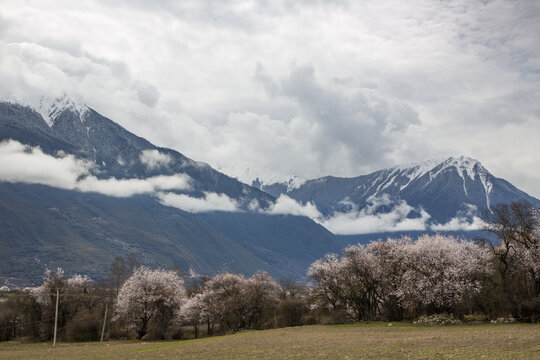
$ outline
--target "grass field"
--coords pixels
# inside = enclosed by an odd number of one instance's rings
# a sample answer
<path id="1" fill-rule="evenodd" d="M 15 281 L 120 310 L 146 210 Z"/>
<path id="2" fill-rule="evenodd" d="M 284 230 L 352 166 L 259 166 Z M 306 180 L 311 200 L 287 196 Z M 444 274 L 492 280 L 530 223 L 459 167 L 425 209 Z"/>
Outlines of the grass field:
<path id="1" fill-rule="evenodd" d="M 61 343 L 54 349 L 50 343 L 31 344 L 27 343 L 0 343 L 0 359 L 109 359 L 303 359 L 540 359 L 540 324 L 524 324 L 470 325 L 439 327 L 428 327 L 405 324 L 393 324 L 392 328 L 385 323 L 338 325 L 320 325 L 246 332 L 230 335 L 193 340 L 148 342 L 122 341 L 107 342 L 103 344 L 95 343 Z"/>

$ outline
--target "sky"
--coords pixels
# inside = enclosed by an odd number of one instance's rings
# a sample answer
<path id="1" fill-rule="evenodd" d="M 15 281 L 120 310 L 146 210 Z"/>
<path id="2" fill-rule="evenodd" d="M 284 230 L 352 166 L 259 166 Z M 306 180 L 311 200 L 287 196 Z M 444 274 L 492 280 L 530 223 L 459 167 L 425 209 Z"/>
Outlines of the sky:
<path id="1" fill-rule="evenodd" d="M 65 92 L 158 146 L 174 148 L 190 158 L 225 168 L 241 163 L 255 163 L 276 171 L 311 178 L 327 175 L 356 176 L 394 165 L 463 154 L 480 160 L 495 176 L 501 177 L 540 199 L 540 2 L 536 1 L 278 1 L 41 1 L 1 0 L 0 5 L 0 94 L 24 98 L 53 97 Z"/>

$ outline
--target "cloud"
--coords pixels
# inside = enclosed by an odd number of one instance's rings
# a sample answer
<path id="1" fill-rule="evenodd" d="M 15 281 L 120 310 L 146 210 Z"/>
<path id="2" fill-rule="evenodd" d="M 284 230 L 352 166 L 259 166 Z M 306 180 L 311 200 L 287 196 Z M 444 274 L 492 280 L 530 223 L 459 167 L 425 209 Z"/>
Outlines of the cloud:
<path id="1" fill-rule="evenodd" d="M 422 231 L 427 229 L 430 216 L 427 212 L 422 209 L 416 209 L 407 204 L 404 200 L 397 202 L 390 211 L 386 212 L 376 213 L 382 206 L 387 206 L 392 204 L 387 194 L 377 197 L 374 196 L 368 199 L 368 205 L 364 208 L 359 210 L 355 209 L 347 213 L 336 213 L 320 222 L 325 227 L 336 234 L 341 234 L 345 235 L 403 231 Z M 413 218 L 412 214 L 416 214 Z"/>
<path id="2" fill-rule="evenodd" d="M 157 176 L 141 179 L 119 179 L 113 178 L 103 179 L 99 179 L 93 176 L 88 176 L 81 180 L 76 184 L 75 189 L 84 192 L 95 192 L 109 196 L 122 197 L 128 197 L 139 194 L 151 194 L 161 190 L 190 190 L 190 177 L 184 174 L 177 174 L 168 176 Z"/>
<path id="3" fill-rule="evenodd" d="M 173 159 L 170 155 L 159 152 L 158 150 L 153 149 L 151 150 L 143 150 L 139 158 L 142 163 L 150 170 L 162 167 L 165 167 L 169 165 Z"/>
<path id="4" fill-rule="evenodd" d="M 429 226 L 432 231 L 469 231 L 480 230 L 485 227 L 486 223 L 482 219 L 477 216 L 478 210 L 476 206 L 471 204 L 465 204 L 466 208 L 458 212 L 455 217 L 443 224 L 434 223 Z"/>
<path id="5" fill-rule="evenodd" d="M 276 201 L 266 212 L 270 214 L 288 214 L 293 215 L 306 216 L 316 220 L 322 216 L 316 206 L 310 202 L 303 205 L 292 199 L 286 195 L 282 194 Z"/>
<path id="6" fill-rule="evenodd" d="M 237 201 L 224 194 L 205 192 L 203 197 L 198 198 L 183 194 L 178 194 L 170 191 L 190 191 L 193 180 L 185 174 L 163 175 L 144 178 L 118 179 L 114 178 L 100 179 L 93 175 L 94 164 L 77 158 L 72 155 L 58 154 L 54 156 L 45 153 L 38 147 L 30 147 L 13 140 L 0 142 L 0 181 L 39 184 L 84 192 L 93 192 L 116 197 L 128 197 L 139 194 L 154 194 L 162 204 L 190 212 L 225 211 L 233 212 L 242 211 Z M 313 203 L 302 204 L 283 194 L 266 210 L 261 210 L 259 205 L 255 200 L 249 205 L 250 211 L 257 211 L 272 215 L 279 214 L 287 214 L 301 216 L 307 216 L 336 234 L 358 234 L 384 232 L 424 230 L 442 231 L 461 230 L 477 230 L 482 228 L 483 223 L 475 214 L 476 208 L 470 205 L 445 224 L 429 224 L 430 215 L 423 210 L 414 208 L 403 201 L 393 201 L 387 194 L 369 197 L 366 208 L 360 209 L 346 199 L 341 202 L 350 206 L 351 210 L 347 213 L 337 212 L 325 218 Z M 144 153 L 157 164 L 164 154 L 153 150 Z M 386 207 L 389 211 L 381 212 Z"/>
<path id="7" fill-rule="evenodd" d="M 0 180 L 8 182 L 20 182 L 32 184 L 39 184 L 62 188 L 63 189 L 74 189 L 80 177 L 88 175 L 93 165 L 92 163 L 80 160 L 71 155 L 60 157 L 54 157 L 45 153 L 38 147 L 30 147 L 13 140 L 9 140 L 0 142 Z"/>
<path id="8" fill-rule="evenodd" d="M 144 104 L 153 109 L 157 104 L 159 100 L 160 94 L 156 87 L 151 84 L 141 83 L 136 86 L 137 90 L 137 96 L 140 101 Z"/>
<path id="9" fill-rule="evenodd" d="M 157 196 L 161 203 L 168 206 L 175 207 L 182 210 L 195 213 L 201 212 L 216 211 L 235 212 L 240 210 L 237 202 L 229 197 L 225 194 L 221 194 L 206 192 L 204 193 L 204 197 L 200 198 L 191 197 L 190 195 L 163 192 L 159 192 Z"/>
<path id="10" fill-rule="evenodd" d="M 436 231 L 466 231 L 481 230 L 486 224 L 480 217 L 474 216 L 473 218 L 461 217 L 457 217 L 450 219 L 447 223 L 443 224 L 432 224 L 430 227 L 431 230 Z"/>
<path id="11" fill-rule="evenodd" d="M 347 175 L 336 169 L 335 164 L 339 163 L 345 169 L 362 165 L 366 167 L 376 164 L 384 163 L 393 149 L 386 145 L 391 142 L 396 146 L 409 146 L 402 140 L 408 138 L 407 132 L 422 126 L 417 111 L 405 102 L 384 97 L 377 89 L 343 86 L 338 83 L 326 84 L 317 79 L 315 69 L 311 64 L 298 66 L 293 64 L 288 75 L 275 80 L 265 73 L 261 65 L 257 66 L 256 78 L 260 81 L 264 88 L 272 98 L 280 97 L 289 103 L 294 104 L 296 108 L 294 116 L 296 120 L 305 122 L 303 139 L 295 136 L 295 141 L 306 142 L 307 152 L 316 159 L 319 166 L 332 169 L 334 175 Z"/>
<path id="12" fill-rule="evenodd" d="M 540 3 L 497 1 L 367 1 L 293 2 L 279 1 L 181 2 L 175 1 L 85 2 L 51 1 L 46 4 L 7 0 L 0 3 L 0 91 L 27 96 L 54 95 L 66 91 L 133 132 L 161 146 L 172 147 L 192 158 L 228 167 L 238 161 L 257 162 L 269 168 L 310 178 L 327 175 L 355 176 L 399 163 L 420 161 L 435 156 L 462 153 L 479 159 L 493 172 L 538 197 L 540 193 L 540 145 L 535 136 L 540 130 L 540 71 Z M 485 143 L 498 143 L 496 148 Z"/>
<path id="13" fill-rule="evenodd" d="M 149 194 L 165 190 L 190 190 L 192 179 L 184 174 L 177 174 L 166 176 L 157 176 L 141 179 L 118 179 L 114 178 L 100 179 L 91 174 L 94 164 L 77 158 L 72 155 L 62 155 L 54 156 L 46 154 L 38 147 L 30 147 L 13 140 L 0 142 L 0 181 L 11 182 L 20 182 L 30 184 L 40 184 L 59 188 L 84 192 L 95 192 L 110 196 L 127 197 L 138 194 Z"/>
<path id="14" fill-rule="evenodd" d="M 423 231 L 429 229 L 429 220 L 431 217 L 427 212 L 422 209 L 417 209 L 412 207 L 402 200 L 397 202 L 392 201 L 386 193 L 380 196 L 373 196 L 368 199 L 368 204 L 365 208 L 361 209 L 346 200 L 343 203 L 351 206 L 352 210 L 348 212 L 337 212 L 325 218 L 313 203 L 302 204 L 291 198 L 285 195 L 281 195 L 277 200 L 278 201 L 265 212 L 269 214 L 289 214 L 309 217 L 335 234 L 347 235 L 386 232 L 409 231 Z M 390 208 L 390 211 L 382 212 L 383 208 Z"/>

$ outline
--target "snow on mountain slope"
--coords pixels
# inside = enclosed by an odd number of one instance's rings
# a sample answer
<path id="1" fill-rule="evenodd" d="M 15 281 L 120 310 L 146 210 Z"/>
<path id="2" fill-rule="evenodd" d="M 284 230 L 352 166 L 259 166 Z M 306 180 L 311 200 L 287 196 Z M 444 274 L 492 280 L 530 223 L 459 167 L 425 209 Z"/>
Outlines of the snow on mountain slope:
<path id="1" fill-rule="evenodd" d="M 73 98 L 65 95 L 53 99 L 43 97 L 34 101 L 23 100 L 11 98 L 0 102 L 0 141 L 10 139 L 20 143 L 40 148 L 45 155 L 70 154 L 79 160 L 94 163 L 92 175 L 101 180 L 114 179 L 123 181 L 119 191 L 129 183 L 162 176 L 171 177 L 183 174 L 192 179 L 190 189 L 177 192 L 189 192 L 190 199 L 182 198 L 182 204 L 192 198 L 198 201 L 215 199 L 237 204 L 239 209 L 258 206 L 264 209 L 275 200 L 267 194 L 218 172 L 206 164 L 194 161 L 174 150 L 155 146 L 146 140 L 130 132 L 118 124 Z M 221 202 L 217 208 L 222 209 Z"/>
<path id="2" fill-rule="evenodd" d="M 463 228 L 480 227 L 479 216 L 485 211 L 490 211 L 493 204 L 518 200 L 526 200 L 540 207 L 540 201 L 519 190 L 506 181 L 495 177 L 477 160 L 463 155 L 444 159 L 435 159 L 415 164 L 400 165 L 352 178 L 343 178 L 329 176 L 311 180 L 303 180 L 299 186 L 283 186 L 283 177 L 272 184 L 272 176 L 259 176 L 252 169 L 244 172 L 250 175 L 243 178 L 251 181 L 260 177 L 266 180 L 255 184 L 275 197 L 284 194 L 302 204 L 313 203 L 323 216 L 320 222 L 336 233 L 343 233 L 345 227 L 347 232 L 360 231 L 360 227 L 350 227 L 351 223 L 373 224 L 379 222 L 382 228 L 400 228 L 416 229 L 434 227 L 440 229 L 454 227 Z"/>
<path id="3" fill-rule="evenodd" d="M 253 186 L 262 190 L 267 186 L 274 185 L 283 185 L 287 192 L 291 191 L 303 185 L 307 180 L 299 176 L 283 174 L 277 171 L 269 169 L 256 163 L 240 162 L 227 167 L 215 166 L 218 170 L 246 184 Z"/>
<path id="4" fill-rule="evenodd" d="M 56 118 L 64 111 L 69 111 L 77 115 L 82 123 L 90 110 L 87 105 L 81 101 L 73 98 L 64 93 L 61 97 L 55 98 L 41 97 L 36 105 L 29 104 L 33 109 L 40 113 L 49 126 L 52 127 Z"/>
<path id="5" fill-rule="evenodd" d="M 11 95 L 5 95 L 0 98 L 0 102 L 9 103 L 31 108 L 42 116 L 46 123 L 51 127 L 54 125 L 55 119 L 65 111 L 68 111 L 77 115 L 82 122 L 91 109 L 81 100 L 64 93 L 61 96 L 55 97 L 42 96 L 36 99 L 30 98 L 21 98 Z"/>
<path id="6" fill-rule="evenodd" d="M 471 181 L 475 181 L 477 175 L 480 179 L 487 197 L 487 206 L 489 209 L 489 194 L 493 186 L 489 179 L 489 173 L 478 160 L 463 155 L 458 157 L 453 157 L 443 160 L 437 160 L 433 159 L 417 164 L 399 165 L 393 168 L 392 174 L 396 174 L 392 180 L 385 183 L 383 189 L 391 185 L 399 173 L 403 174 L 410 180 L 405 184 L 400 186 L 400 191 L 409 186 L 414 180 L 418 179 L 427 174 L 429 177 L 429 182 L 433 181 L 438 176 L 448 170 L 454 169 L 463 181 L 463 188 L 464 192 L 468 197 L 466 182 L 466 175 Z"/>

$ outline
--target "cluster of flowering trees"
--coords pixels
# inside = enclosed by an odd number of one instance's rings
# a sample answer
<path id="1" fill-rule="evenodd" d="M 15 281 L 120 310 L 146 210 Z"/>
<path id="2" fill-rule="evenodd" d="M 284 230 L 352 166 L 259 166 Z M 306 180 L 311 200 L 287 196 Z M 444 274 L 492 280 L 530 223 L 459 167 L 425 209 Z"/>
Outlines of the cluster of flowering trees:
<path id="1" fill-rule="evenodd" d="M 190 297 L 185 297 L 184 281 L 174 271 L 154 270 L 140 266 L 127 280 L 120 289 L 116 302 L 116 319 L 124 322 L 126 326 L 135 331 L 139 339 L 146 335 L 149 329 L 153 330 L 152 338 L 161 338 L 178 330 L 183 325 L 193 326 L 197 338 L 199 334 L 199 325 L 204 324 L 208 333 L 212 334 L 217 328 L 222 332 L 265 327 L 268 321 L 273 321 L 279 303 L 280 287 L 267 273 L 259 272 L 246 280 L 243 276 L 227 273 L 219 274 L 208 280 L 200 287 L 193 289 Z"/>
<path id="2" fill-rule="evenodd" d="M 535 321 L 540 320 L 540 212 L 524 201 L 495 205 L 486 219 L 486 230 L 496 235 L 497 240 L 467 241 L 444 235 L 421 236 L 415 241 L 407 237 L 373 242 L 368 245 L 348 246 L 340 258 L 335 254 L 330 254 L 312 264 L 307 274 L 313 281 L 312 295 L 317 307 L 335 314 L 344 314 L 352 320 L 383 319 L 400 320 L 404 318 L 413 318 L 423 314 L 443 312 L 459 315 L 469 312 L 481 312 L 489 317 L 510 316 Z"/>
<path id="3" fill-rule="evenodd" d="M 406 237 L 399 239 L 373 242 L 366 246 L 361 245 L 351 246 L 345 249 L 341 258 L 334 254 L 328 255 L 312 264 L 307 274 L 314 282 L 313 296 L 317 299 L 317 305 L 322 308 L 345 311 L 353 320 L 364 320 L 380 318 L 400 319 L 409 314 L 415 314 L 437 312 L 456 312 L 459 305 L 480 292 L 482 281 L 491 272 L 489 252 L 479 245 L 440 235 L 429 236 L 425 234 L 416 241 Z"/>

